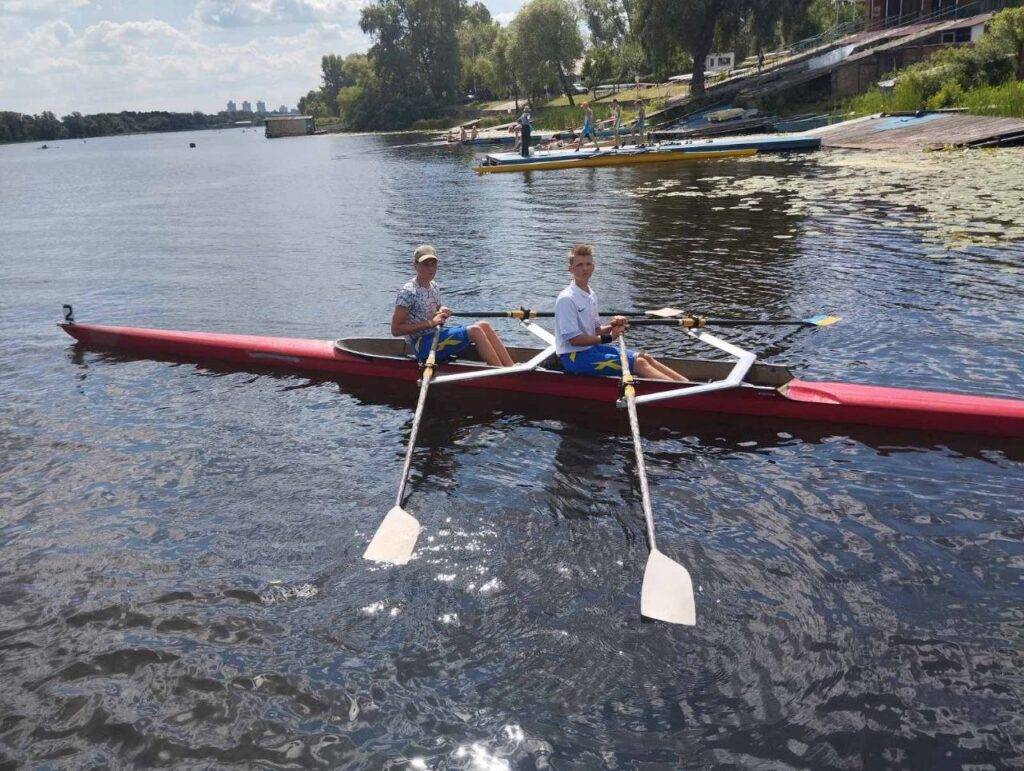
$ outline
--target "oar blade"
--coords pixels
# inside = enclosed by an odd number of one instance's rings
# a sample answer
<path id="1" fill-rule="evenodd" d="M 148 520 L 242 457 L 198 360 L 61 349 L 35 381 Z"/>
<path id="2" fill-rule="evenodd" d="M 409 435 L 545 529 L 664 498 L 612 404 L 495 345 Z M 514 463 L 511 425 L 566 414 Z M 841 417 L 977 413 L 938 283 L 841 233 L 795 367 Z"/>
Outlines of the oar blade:
<path id="1" fill-rule="evenodd" d="M 396 505 L 388 513 L 381 523 L 363 555 L 364 559 L 400 565 L 404 565 L 410 560 L 417 541 L 421 526 L 416 518 Z"/>
<path id="2" fill-rule="evenodd" d="M 834 324 L 841 320 L 841 317 L 830 315 L 817 315 L 801 320 L 807 324 L 811 324 L 817 326 L 826 326 Z"/>
<path id="3" fill-rule="evenodd" d="M 645 312 L 646 316 L 656 318 L 673 318 L 684 315 L 684 311 L 670 307 L 666 307 L 655 310 L 649 310 Z"/>
<path id="4" fill-rule="evenodd" d="M 641 614 L 645 617 L 670 623 L 689 625 L 695 625 L 695 605 L 691 577 L 685 568 L 656 549 L 652 549 L 646 565 L 641 592 Z"/>

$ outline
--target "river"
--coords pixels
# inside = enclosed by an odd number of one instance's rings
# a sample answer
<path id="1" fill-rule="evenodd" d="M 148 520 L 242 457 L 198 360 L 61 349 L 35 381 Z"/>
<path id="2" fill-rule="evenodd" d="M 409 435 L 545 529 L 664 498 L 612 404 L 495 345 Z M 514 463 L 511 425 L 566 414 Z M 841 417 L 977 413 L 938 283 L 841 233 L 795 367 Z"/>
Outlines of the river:
<path id="1" fill-rule="evenodd" d="M 150 767 L 419 769 L 1018 768 L 1024 763 L 1024 446 L 1018 441 L 711 417 L 660 424 L 639 410 L 660 547 L 694 575 L 698 625 L 689 628 L 641 620 L 638 599 L 647 550 L 626 414 L 432 389 L 413 462 L 407 507 L 425 524 L 416 558 L 402 569 L 366 563 L 359 556 L 394 497 L 417 394 L 411 385 L 327 380 L 133 359 L 76 348 L 56 325 L 65 302 L 83 322 L 317 338 L 386 335 L 396 288 L 410 276 L 413 247 L 427 241 L 441 254 L 440 282 L 455 309 L 547 308 L 568 279 L 565 253 L 575 241 L 596 245 L 595 287 L 605 308 L 677 306 L 713 317 L 838 314 L 844 321 L 822 329 L 739 328 L 719 334 L 806 378 L 1022 397 L 1024 377 L 1024 150 L 906 155 L 835 151 L 681 165 L 474 176 L 472 150 L 427 144 L 414 135 L 266 139 L 254 130 L 102 138 L 0 149 L 0 768 Z M 673 330 L 631 331 L 634 344 L 658 354 L 711 354 Z M 523 329 L 497 322 L 507 341 L 531 344 Z"/>

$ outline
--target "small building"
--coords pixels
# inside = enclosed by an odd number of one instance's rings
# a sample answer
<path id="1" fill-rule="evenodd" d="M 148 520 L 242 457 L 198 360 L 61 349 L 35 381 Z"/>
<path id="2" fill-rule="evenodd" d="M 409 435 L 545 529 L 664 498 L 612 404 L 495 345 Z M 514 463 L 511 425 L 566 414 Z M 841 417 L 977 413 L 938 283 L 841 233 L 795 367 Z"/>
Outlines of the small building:
<path id="1" fill-rule="evenodd" d="M 719 72 L 732 70 L 735 66 L 735 52 L 726 52 L 708 54 L 705 61 L 705 74 L 716 74 Z"/>
<path id="2" fill-rule="evenodd" d="M 311 116 L 285 116 L 281 117 L 267 117 L 265 121 L 265 137 L 270 138 L 290 136 L 312 135 L 315 131 L 315 119 Z"/>

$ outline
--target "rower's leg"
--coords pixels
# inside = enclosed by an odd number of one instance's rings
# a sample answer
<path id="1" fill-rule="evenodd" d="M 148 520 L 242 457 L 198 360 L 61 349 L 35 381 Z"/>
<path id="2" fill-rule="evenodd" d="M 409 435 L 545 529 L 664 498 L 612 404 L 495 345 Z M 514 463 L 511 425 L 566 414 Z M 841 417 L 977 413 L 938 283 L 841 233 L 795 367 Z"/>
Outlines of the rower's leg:
<path id="1" fill-rule="evenodd" d="M 502 341 L 489 323 L 485 321 L 478 321 L 475 325 L 480 327 L 503 366 L 513 366 L 514 362 Z"/>
<path id="2" fill-rule="evenodd" d="M 479 324 L 472 324 L 467 327 L 468 334 L 471 341 L 475 346 L 481 358 L 488 364 L 495 366 L 503 366 L 502 361 L 494 349 L 484 331 Z"/>
<path id="3" fill-rule="evenodd" d="M 648 354 L 641 353 L 636 355 L 635 364 L 636 372 L 640 377 L 663 380 L 670 380 L 680 382 L 688 382 L 688 379 L 656 360 Z"/>

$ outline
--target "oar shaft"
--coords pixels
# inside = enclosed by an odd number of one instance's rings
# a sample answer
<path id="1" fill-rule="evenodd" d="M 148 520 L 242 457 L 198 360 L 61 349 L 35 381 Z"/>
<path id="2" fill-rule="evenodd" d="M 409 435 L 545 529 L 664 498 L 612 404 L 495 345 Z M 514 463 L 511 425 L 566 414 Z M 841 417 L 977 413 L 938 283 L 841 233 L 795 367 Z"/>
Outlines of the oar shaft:
<path id="1" fill-rule="evenodd" d="M 404 492 L 407 482 L 412 460 L 415 443 L 421 419 L 424 409 L 429 386 L 436 364 L 436 350 L 441 330 L 439 325 L 433 333 L 430 350 L 423 371 L 418 400 L 404 462 L 395 505 L 400 508 L 404 496 Z"/>
<path id="2" fill-rule="evenodd" d="M 645 463 L 641 443 L 639 425 L 635 401 L 635 389 L 632 375 L 629 369 L 628 358 L 624 337 L 620 335 L 619 340 L 620 358 L 625 386 L 625 396 L 631 429 L 642 499 L 642 505 L 645 517 L 650 550 L 656 550 L 656 545 L 654 523 Z"/>
<path id="3" fill-rule="evenodd" d="M 611 317 L 622 316 L 633 320 L 631 324 L 641 326 L 676 326 L 686 328 L 702 328 L 708 326 L 736 327 L 755 326 L 826 326 L 841 320 L 834 316 L 820 316 L 803 319 L 783 319 L 769 320 L 750 318 L 730 319 L 708 318 L 700 316 L 684 316 L 670 309 L 658 312 L 648 311 L 610 311 L 603 315 Z M 554 317 L 554 312 L 538 311 L 526 308 L 516 310 L 502 311 L 473 311 L 453 312 L 454 316 L 481 318 L 510 318 L 522 320 Z M 662 316 L 666 316 L 666 311 L 676 314 L 670 317 L 651 318 L 651 313 L 658 313 Z"/>

